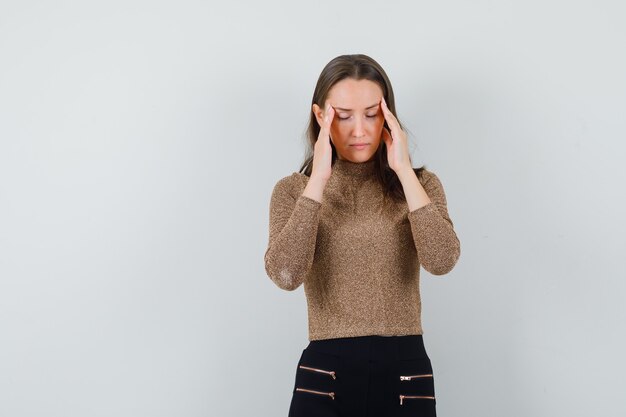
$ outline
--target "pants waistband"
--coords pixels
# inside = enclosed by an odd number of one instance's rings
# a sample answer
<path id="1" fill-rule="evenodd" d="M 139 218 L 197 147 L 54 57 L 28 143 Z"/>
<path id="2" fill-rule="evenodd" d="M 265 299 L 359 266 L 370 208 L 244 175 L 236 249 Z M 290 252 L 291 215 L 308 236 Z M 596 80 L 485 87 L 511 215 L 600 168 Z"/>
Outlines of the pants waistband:
<path id="1" fill-rule="evenodd" d="M 397 360 L 408 359 L 419 359 L 428 358 L 423 341 L 422 335 L 387 336 L 374 335 L 326 339 L 309 341 L 307 349 L 321 353 L 356 359 L 393 359 Z"/>

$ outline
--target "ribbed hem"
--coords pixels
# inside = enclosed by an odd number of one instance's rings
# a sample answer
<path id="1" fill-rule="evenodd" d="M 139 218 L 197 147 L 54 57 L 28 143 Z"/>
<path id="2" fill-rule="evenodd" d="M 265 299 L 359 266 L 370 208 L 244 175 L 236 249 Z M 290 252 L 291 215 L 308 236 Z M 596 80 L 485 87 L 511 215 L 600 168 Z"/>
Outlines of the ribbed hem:
<path id="1" fill-rule="evenodd" d="M 370 335 L 393 336 L 418 335 L 423 334 L 423 329 L 419 326 L 405 326 L 396 328 L 382 327 L 378 329 L 376 328 L 350 329 L 338 329 L 331 332 L 309 332 L 308 338 L 310 341 L 315 340 L 319 340 L 335 338 L 366 336 Z"/>

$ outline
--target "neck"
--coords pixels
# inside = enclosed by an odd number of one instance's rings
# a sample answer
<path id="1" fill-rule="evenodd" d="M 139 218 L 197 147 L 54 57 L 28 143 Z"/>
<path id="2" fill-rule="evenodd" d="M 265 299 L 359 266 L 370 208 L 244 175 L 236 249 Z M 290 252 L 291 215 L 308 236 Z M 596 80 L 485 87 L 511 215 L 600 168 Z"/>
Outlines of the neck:
<path id="1" fill-rule="evenodd" d="M 353 162 L 348 160 L 342 159 L 337 158 L 333 166 L 333 170 L 343 174 L 355 177 L 369 177 L 374 173 L 376 162 L 374 158 L 368 161 L 362 162 Z"/>

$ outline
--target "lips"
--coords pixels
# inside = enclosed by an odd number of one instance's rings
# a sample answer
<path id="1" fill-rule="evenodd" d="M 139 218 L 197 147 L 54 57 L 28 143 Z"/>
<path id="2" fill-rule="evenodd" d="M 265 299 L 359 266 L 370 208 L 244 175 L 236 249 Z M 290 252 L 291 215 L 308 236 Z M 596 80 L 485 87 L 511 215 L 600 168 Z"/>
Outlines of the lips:
<path id="1" fill-rule="evenodd" d="M 356 150 L 362 150 L 366 149 L 369 144 L 365 143 L 360 143 L 362 144 L 353 144 L 349 146 L 353 147 Z"/>

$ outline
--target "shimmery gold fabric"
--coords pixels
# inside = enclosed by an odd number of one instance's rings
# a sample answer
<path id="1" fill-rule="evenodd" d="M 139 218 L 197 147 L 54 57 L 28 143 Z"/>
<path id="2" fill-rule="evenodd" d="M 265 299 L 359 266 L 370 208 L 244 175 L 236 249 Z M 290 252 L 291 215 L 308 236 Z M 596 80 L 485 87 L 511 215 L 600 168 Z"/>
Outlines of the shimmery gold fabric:
<path id="1" fill-rule="evenodd" d="M 304 284 L 308 313 L 309 340 L 370 335 L 411 335 L 422 334 L 419 279 L 420 265 L 431 274 L 444 275 L 454 267 L 460 255 L 460 244 L 447 211 L 447 202 L 441 182 L 433 172 L 425 170 L 420 181 L 431 200 L 429 204 L 410 212 L 405 201 L 385 205 L 382 188 L 375 178 L 375 161 L 357 163 L 338 159 L 334 164 L 320 202 L 302 195 L 309 178 L 303 174 L 296 172 L 279 180 L 273 190 L 270 203 L 269 242 L 264 256 L 266 273 L 279 288 L 291 291 Z"/>

